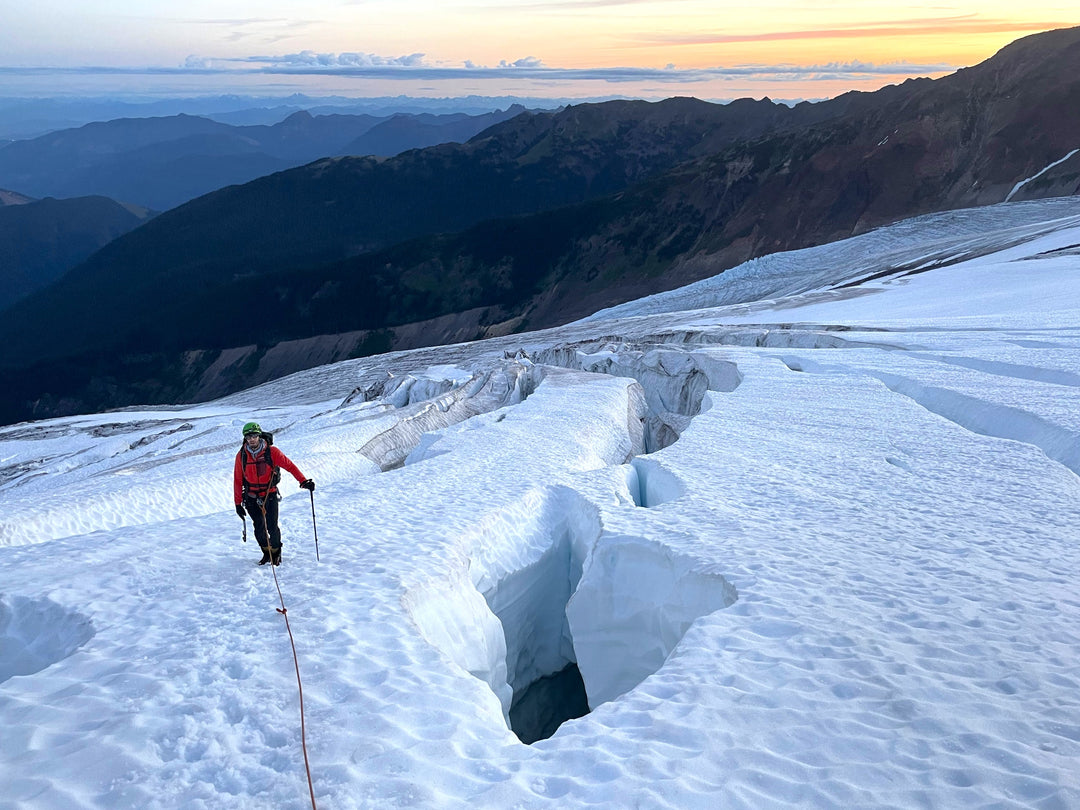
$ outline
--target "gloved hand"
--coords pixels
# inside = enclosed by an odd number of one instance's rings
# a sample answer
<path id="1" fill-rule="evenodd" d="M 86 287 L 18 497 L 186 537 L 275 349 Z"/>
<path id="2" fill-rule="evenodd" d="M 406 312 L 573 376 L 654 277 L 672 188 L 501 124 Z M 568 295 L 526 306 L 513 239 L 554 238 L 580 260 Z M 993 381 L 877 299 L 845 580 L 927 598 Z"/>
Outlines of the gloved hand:
<path id="1" fill-rule="evenodd" d="M 302 482 L 298 485 L 302 488 L 313 492 L 315 488 L 315 482 L 311 479 L 307 479 Z"/>
<path id="2" fill-rule="evenodd" d="M 236 504 L 235 508 L 237 515 L 241 517 L 241 518 L 245 518 L 246 514 L 245 508 L 243 504 Z"/>

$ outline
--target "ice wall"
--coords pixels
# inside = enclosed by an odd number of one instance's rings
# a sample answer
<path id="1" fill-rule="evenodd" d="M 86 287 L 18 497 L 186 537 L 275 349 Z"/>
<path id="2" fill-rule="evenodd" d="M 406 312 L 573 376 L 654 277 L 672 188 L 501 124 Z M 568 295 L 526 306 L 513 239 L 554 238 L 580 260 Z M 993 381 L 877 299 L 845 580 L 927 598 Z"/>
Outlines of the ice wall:
<path id="1" fill-rule="evenodd" d="M 543 373 L 530 363 L 513 360 L 504 360 L 485 368 L 479 368 L 465 380 L 434 380 L 407 375 L 383 380 L 366 388 L 358 389 L 345 400 L 343 406 L 358 401 L 381 400 L 397 408 L 413 407 L 390 427 L 365 443 L 358 452 L 375 462 L 384 470 L 400 466 L 421 443 L 426 434 L 505 406 L 519 403 L 528 397 L 539 383 Z"/>
<path id="2" fill-rule="evenodd" d="M 538 679 L 561 671 L 567 664 L 575 662 L 574 646 L 565 612 L 566 606 L 581 579 L 585 558 L 602 531 L 597 508 L 573 490 L 558 486 L 546 492 L 538 510 L 532 537 L 523 537 L 518 541 L 536 552 L 491 584 L 481 583 L 483 598 L 502 624 L 506 640 L 506 669 L 509 683 L 516 694 Z"/>
<path id="3" fill-rule="evenodd" d="M 700 410 L 707 391 L 732 391 L 740 384 L 741 377 L 736 364 L 701 352 L 690 352 L 676 345 L 656 344 L 647 341 L 630 343 L 620 340 L 600 340 L 558 346 L 536 353 L 533 362 L 635 379 L 642 385 L 649 411 L 645 426 L 645 453 L 651 453 L 673 444 Z"/>
<path id="4" fill-rule="evenodd" d="M 503 628 L 469 578 L 468 561 L 463 559 L 448 578 L 410 589 L 403 597 L 403 605 L 425 639 L 457 666 L 489 686 L 497 701 L 503 721 L 509 725 L 509 711 L 514 694 L 508 682 L 506 644 Z"/>
<path id="5" fill-rule="evenodd" d="M 594 551 L 584 577 L 565 610 L 578 664 L 592 708 L 619 697 L 659 669 L 695 619 L 736 602 L 736 590 L 718 573 L 685 556 L 679 555 L 659 543 L 644 538 L 605 536 Z"/>

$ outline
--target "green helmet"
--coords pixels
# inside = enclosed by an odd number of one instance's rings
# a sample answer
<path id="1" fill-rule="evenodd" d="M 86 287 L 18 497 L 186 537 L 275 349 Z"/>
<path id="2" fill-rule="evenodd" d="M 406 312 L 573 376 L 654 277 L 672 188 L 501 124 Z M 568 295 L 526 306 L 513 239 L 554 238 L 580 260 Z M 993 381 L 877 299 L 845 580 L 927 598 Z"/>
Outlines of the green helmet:
<path id="1" fill-rule="evenodd" d="M 242 432 L 245 437 L 252 434 L 261 434 L 262 430 L 259 424 L 254 422 L 249 422 L 243 426 Z"/>

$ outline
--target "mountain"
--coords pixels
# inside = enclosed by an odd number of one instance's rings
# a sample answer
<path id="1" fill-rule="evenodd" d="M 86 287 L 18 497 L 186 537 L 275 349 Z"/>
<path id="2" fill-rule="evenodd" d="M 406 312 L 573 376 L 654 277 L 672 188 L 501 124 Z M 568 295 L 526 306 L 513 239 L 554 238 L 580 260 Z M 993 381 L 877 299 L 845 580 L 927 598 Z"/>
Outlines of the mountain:
<path id="1" fill-rule="evenodd" d="M 491 126 L 514 117 L 526 111 L 524 106 L 516 104 L 504 110 L 481 115 L 453 114 L 395 114 L 390 119 L 381 122 L 339 150 L 334 154 L 349 155 L 393 156 L 407 150 L 429 147 L 445 143 L 459 143 L 464 142 Z"/>
<path id="2" fill-rule="evenodd" d="M 207 195 L 159 216 L 144 229 L 93 257 L 69 281 L 71 288 L 58 288 L 35 306 L 47 308 L 71 300 L 76 289 L 121 297 L 116 305 L 128 312 L 139 310 L 139 296 L 165 283 L 177 290 L 177 311 L 187 307 L 183 294 L 210 293 L 221 284 L 244 283 L 275 274 L 308 275 L 318 265 L 371 254 L 417 237 L 460 231 L 496 216 L 534 213 L 625 190 L 631 184 L 659 174 L 695 154 L 705 155 L 749 132 L 759 133 L 791 118 L 791 109 L 765 101 L 715 105 L 686 98 L 662 103 L 616 102 L 572 108 L 553 114 L 523 115 L 490 129 L 463 145 L 450 144 L 408 152 L 391 159 L 332 158 Z M 26 333 L 18 351 L 25 357 L 41 358 L 51 352 Z M 79 342 L 95 343 L 95 326 L 89 320 Z M 98 335 L 115 336 L 112 326 Z"/>
<path id="3" fill-rule="evenodd" d="M 288 167 L 291 162 L 263 152 L 257 143 L 238 134 L 235 128 L 194 116 L 180 115 L 167 118 L 125 119 L 87 125 L 76 130 L 59 131 L 31 140 L 13 142 L 0 150 L 0 183 L 35 196 L 71 197 L 101 195 L 162 211 L 226 184 L 245 182 L 261 175 Z"/>
<path id="4" fill-rule="evenodd" d="M 333 155 L 348 154 L 352 148 L 365 148 L 359 137 L 381 123 L 390 123 L 385 116 L 332 114 L 316 115 L 300 110 L 274 125 L 233 126 L 197 116 L 181 114 L 167 117 L 119 119 L 51 133 L 0 147 L 0 184 L 30 195 L 62 197 L 101 195 L 164 211 L 214 190 Z M 509 113 L 468 116 L 395 115 L 399 122 L 374 139 L 382 154 L 394 154 L 417 146 L 467 139 Z M 413 117 L 421 119 L 415 130 L 408 129 Z"/>
<path id="5" fill-rule="evenodd" d="M 517 104 L 534 109 L 555 109 L 567 101 L 551 97 L 473 96 L 442 98 L 398 96 L 357 98 L 338 96 L 311 96 L 295 93 L 287 96 L 256 96 L 232 95 L 156 98 L 130 98 L 122 100 L 114 97 L 100 96 L 25 98 L 0 97 L 0 141 L 28 139 L 59 130 L 74 129 L 89 123 L 126 118 L 166 117 L 184 113 L 234 125 L 276 124 L 294 112 L 305 110 L 316 116 L 333 114 L 370 115 L 383 120 L 397 113 L 460 113 L 482 115 Z"/>
<path id="6" fill-rule="evenodd" d="M 464 143 L 407 152 L 392 159 L 338 158 L 323 160 L 199 198 L 116 240 L 49 289 L 13 308 L 0 326 L 0 367 L 7 368 L 21 413 L 211 396 L 263 379 L 342 357 L 556 325 L 604 307 L 707 277 L 755 256 L 829 242 L 909 216 L 959 207 L 1077 192 L 1076 132 L 1080 126 L 1080 28 L 1020 39 L 983 64 L 935 81 L 925 79 L 793 109 L 764 100 L 717 105 L 687 99 L 578 105 L 553 113 L 521 114 Z M 71 324 L 63 341 L 45 325 L 50 317 Z M 261 316 L 246 315 L 244 304 L 257 292 Z"/>
<path id="7" fill-rule="evenodd" d="M 1031 36 L 1012 44 L 987 62 L 936 81 L 920 78 L 851 101 L 846 115 L 801 133 L 767 139 L 716 155 L 672 181 L 664 191 L 668 211 L 682 204 L 679 198 L 696 191 L 702 197 L 696 208 L 701 218 L 718 205 L 738 213 L 704 221 L 702 252 L 714 254 L 741 243 L 752 256 L 768 250 L 830 241 L 915 214 L 996 203 L 1009 197 L 1015 185 L 1073 154 L 1029 185 L 1018 199 L 1076 194 L 1080 185 L 1080 158 L 1076 154 L 1075 134 L 1080 123 L 1080 27 Z"/>
<path id="8" fill-rule="evenodd" d="M 59 200 L 54 199 L 32 200 L 0 190 L 0 200 L 13 200 L 0 206 L 0 310 L 50 284 L 109 242 L 143 224 L 151 216 L 146 210 L 123 205 L 103 197 L 87 197 Z"/>
<path id="9" fill-rule="evenodd" d="M 9 191 L 4 189 L 0 189 L 0 207 L 25 204 L 33 201 L 33 198 L 16 192 Z"/>

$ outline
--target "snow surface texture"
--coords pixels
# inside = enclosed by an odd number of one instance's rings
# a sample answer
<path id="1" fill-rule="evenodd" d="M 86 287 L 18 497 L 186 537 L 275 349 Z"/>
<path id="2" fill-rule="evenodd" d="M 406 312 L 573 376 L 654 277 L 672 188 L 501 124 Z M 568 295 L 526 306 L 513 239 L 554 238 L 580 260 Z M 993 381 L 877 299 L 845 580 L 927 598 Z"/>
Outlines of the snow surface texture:
<path id="1" fill-rule="evenodd" d="M 230 473 L 241 424 L 255 418 L 314 480 L 321 563 L 312 544 L 312 500 L 289 481 L 283 485 L 284 564 L 278 571 L 298 647 L 316 799 L 320 808 L 748 808 L 783 807 L 1080 808 L 1080 199 L 1012 204 L 918 219 L 838 244 L 757 260 L 706 282 L 540 333 L 357 360 L 311 370 L 202 406 L 134 410 L 0 428 L 0 808 L 308 808 L 295 675 L 270 567 L 260 567 L 231 507 Z M 528 685 L 578 677 L 592 711 L 531 745 L 520 743 L 507 718 L 558 711 L 559 697 L 536 698 Z"/>

